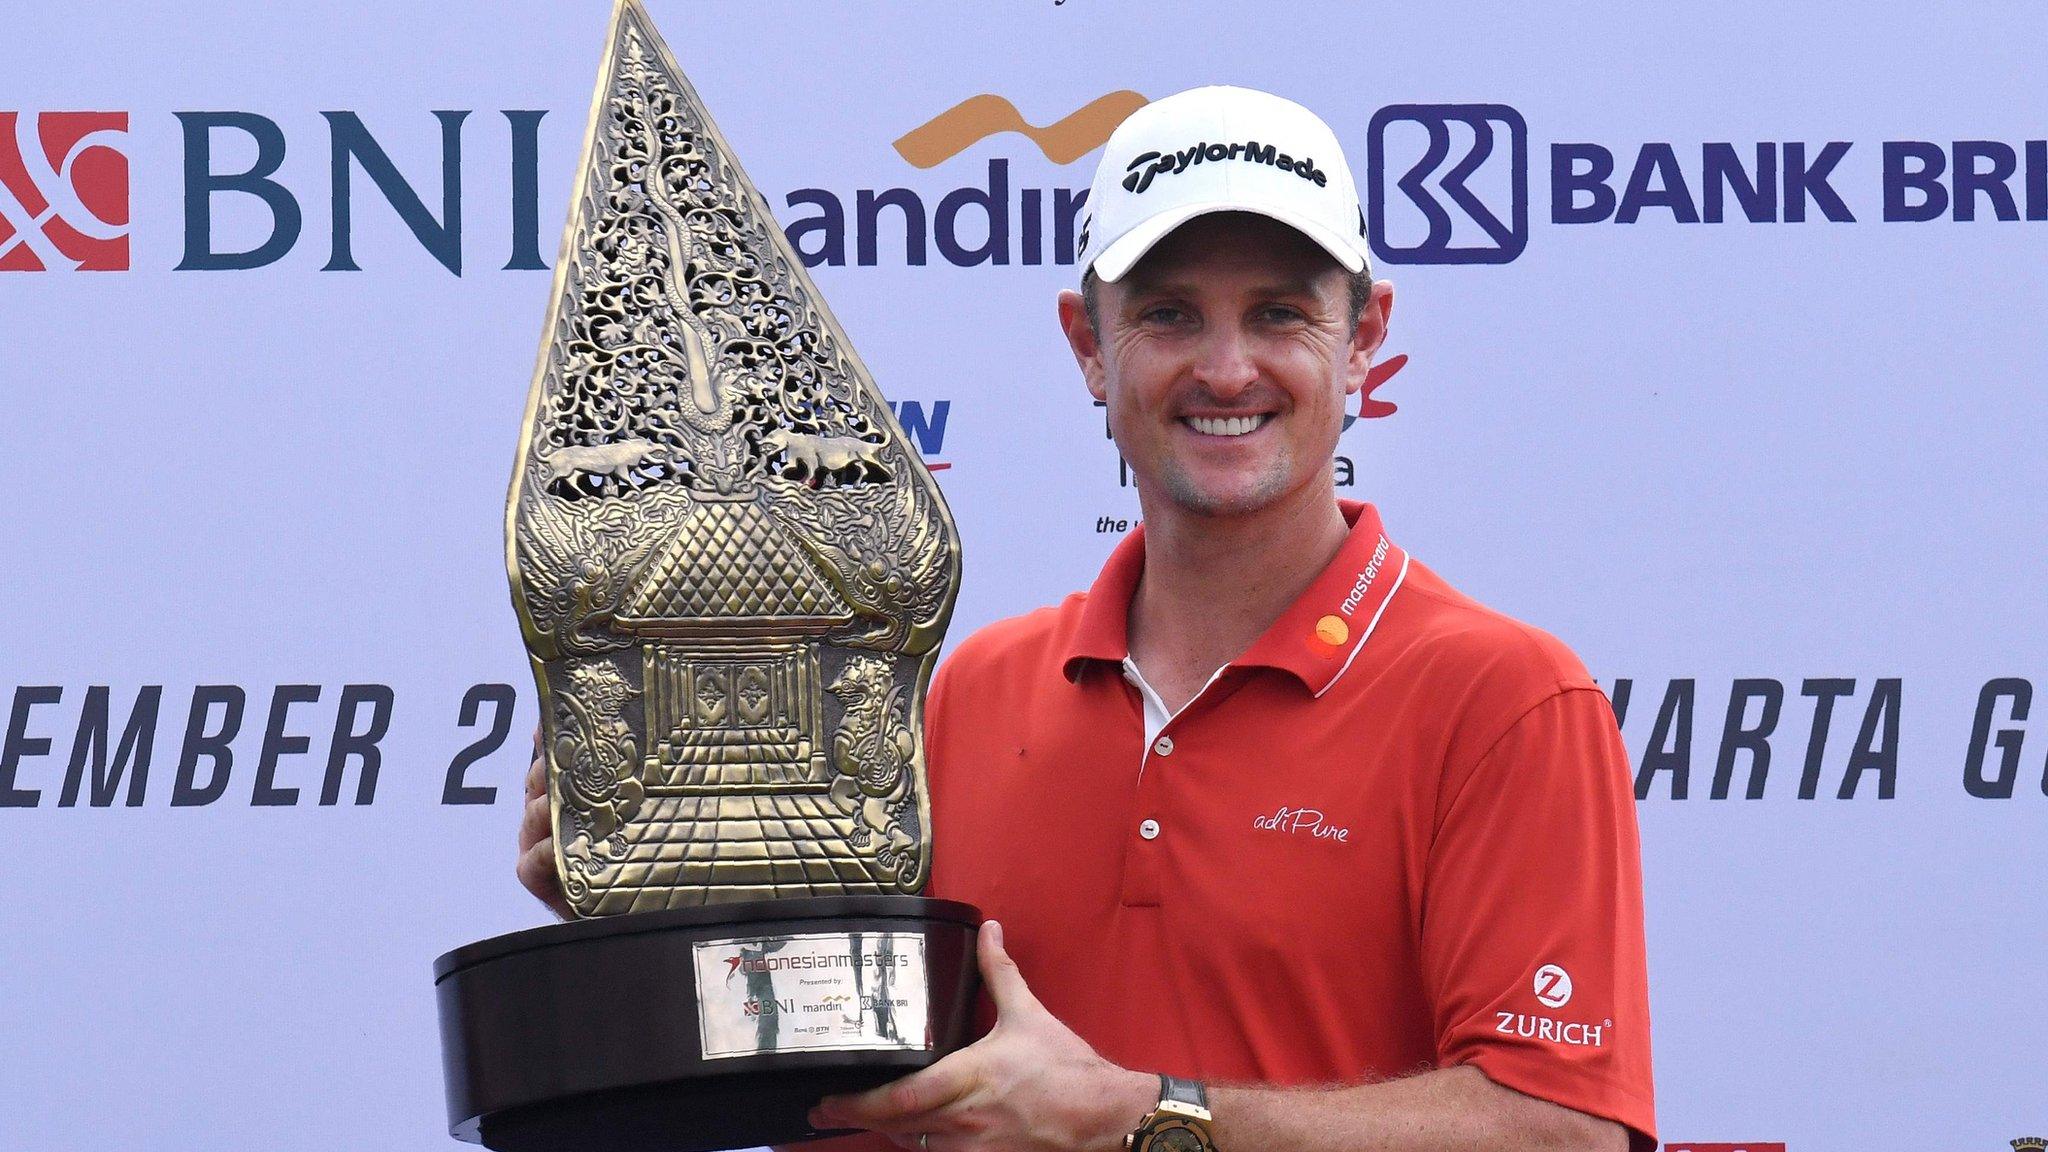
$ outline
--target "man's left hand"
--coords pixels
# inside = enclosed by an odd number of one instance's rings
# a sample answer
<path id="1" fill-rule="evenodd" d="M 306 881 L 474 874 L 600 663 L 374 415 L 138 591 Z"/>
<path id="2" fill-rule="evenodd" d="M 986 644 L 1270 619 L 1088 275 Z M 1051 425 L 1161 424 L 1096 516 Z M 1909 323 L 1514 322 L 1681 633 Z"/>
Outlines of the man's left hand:
<path id="1" fill-rule="evenodd" d="M 876 1131 L 903 1148 L 943 1152 L 1118 1152 L 1124 1139 L 1157 1104 L 1158 1078 L 1122 1068 L 1104 1059 L 1039 1003 L 1004 948 L 1001 925 L 990 920 L 981 927 L 977 949 L 981 975 L 997 1010 L 997 1022 L 988 1036 L 921 1071 L 865 1093 L 827 1097 L 812 1110 L 810 1122 L 820 1128 L 850 1127 Z"/>

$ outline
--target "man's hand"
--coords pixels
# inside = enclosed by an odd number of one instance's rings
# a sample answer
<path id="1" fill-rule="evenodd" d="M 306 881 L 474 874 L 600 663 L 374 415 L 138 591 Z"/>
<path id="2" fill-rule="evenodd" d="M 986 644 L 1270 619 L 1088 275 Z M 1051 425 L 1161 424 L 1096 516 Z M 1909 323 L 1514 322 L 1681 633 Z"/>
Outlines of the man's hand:
<path id="1" fill-rule="evenodd" d="M 540 748 L 541 730 L 537 725 L 534 737 L 535 754 L 526 782 L 524 807 L 518 833 L 519 854 L 515 871 L 523 886 L 564 920 L 573 917 L 561 887 L 556 867 L 547 784 L 545 757 Z"/>
<path id="2" fill-rule="evenodd" d="M 826 1097 L 810 1114 L 813 1126 L 864 1128 L 881 1133 L 903 1148 L 945 1152 L 1055 1152 L 1117 1152 L 1124 1137 L 1155 1107 L 1159 1083 L 1153 1075 L 1122 1069 L 1106 1060 L 1046 1010 L 1029 989 L 1019 969 L 1004 950 L 1001 925 L 990 920 L 981 927 L 977 949 L 981 973 L 999 1015 L 994 1029 L 983 1039 L 910 1076 L 858 1095 Z"/>

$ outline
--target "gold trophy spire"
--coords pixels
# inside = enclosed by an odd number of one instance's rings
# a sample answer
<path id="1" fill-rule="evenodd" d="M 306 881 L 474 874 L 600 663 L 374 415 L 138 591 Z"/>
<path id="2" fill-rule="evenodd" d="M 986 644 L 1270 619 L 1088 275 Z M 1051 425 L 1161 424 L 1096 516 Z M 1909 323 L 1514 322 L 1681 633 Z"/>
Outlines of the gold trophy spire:
<path id="1" fill-rule="evenodd" d="M 942 498 L 796 254 L 636 0 L 615 5 L 508 502 L 507 555 L 514 601 L 540 689 L 558 865 L 570 905 L 586 916 L 765 898 L 922 891 L 929 862 L 930 828 L 922 742 L 923 692 L 958 589 L 959 539 Z"/>

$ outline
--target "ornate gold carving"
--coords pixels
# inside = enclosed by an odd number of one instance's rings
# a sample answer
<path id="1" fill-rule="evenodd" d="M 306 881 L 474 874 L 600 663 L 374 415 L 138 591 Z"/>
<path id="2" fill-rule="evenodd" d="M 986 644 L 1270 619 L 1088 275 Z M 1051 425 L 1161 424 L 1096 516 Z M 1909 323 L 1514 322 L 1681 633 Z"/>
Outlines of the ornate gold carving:
<path id="1" fill-rule="evenodd" d="M 586 916 L 761 897 L 922 890 L 931 846 L 921 741 L 922 693 L 958 588 L 958 537 L 941 496 L 776 223 L 637 2 L 617 4 L 508 504 L 508 559 L 515 603 L 541 688 L 559 865 L 572 907 Z"/>

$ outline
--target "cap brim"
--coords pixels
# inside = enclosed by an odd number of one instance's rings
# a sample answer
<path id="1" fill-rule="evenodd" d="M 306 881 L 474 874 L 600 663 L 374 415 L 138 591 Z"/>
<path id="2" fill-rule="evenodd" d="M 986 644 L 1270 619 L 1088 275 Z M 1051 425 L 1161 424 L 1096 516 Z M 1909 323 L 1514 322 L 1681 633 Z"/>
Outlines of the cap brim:
<path id="1" fill-rule="evenodd" d="M 1356 273 L 1366 266 L 1364 254 L 1347 238 L 1304 216 L 1266 206 L 1227 201 L 1215 201 L 1182 205 L 1144 220 L 1107 245 L 1091 264 L 1099 280 L 1116 283 L 1156 244 L 1181 225 L 1196 217 L 1213 213 L 1237 211 L 1265 216 L 1294 228 L 1322 248 L 1349 272 Z"/>

